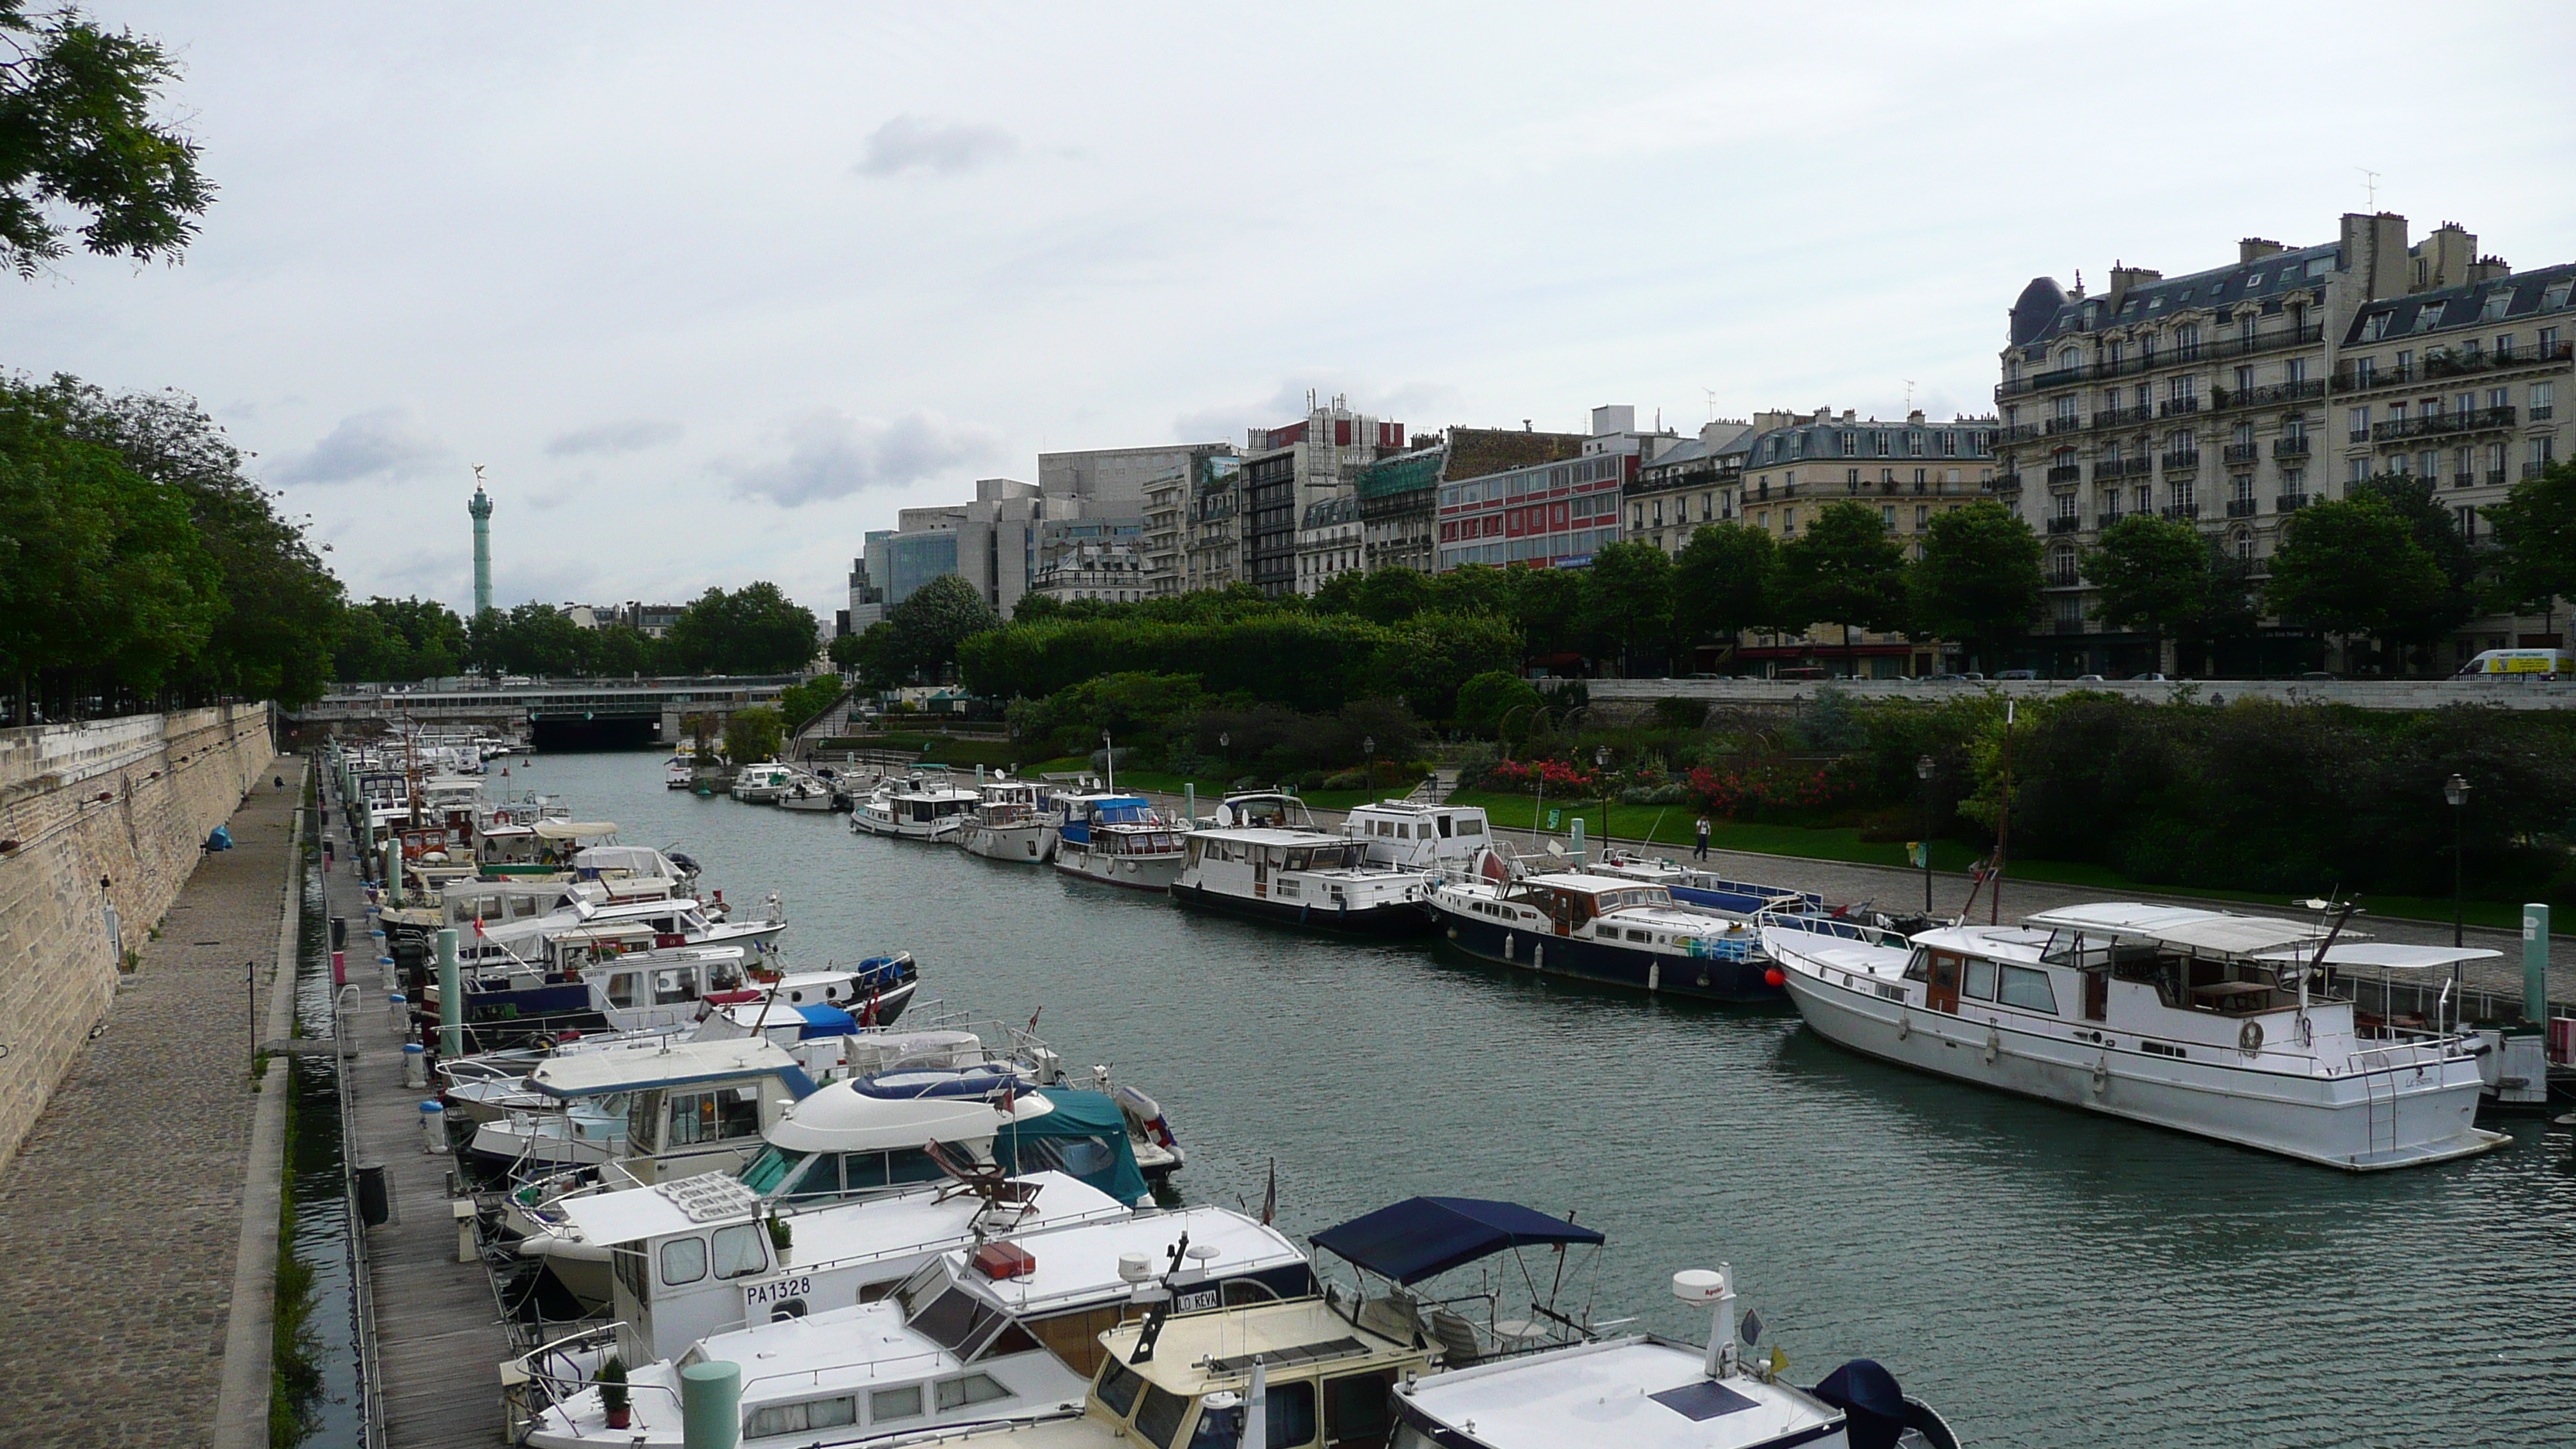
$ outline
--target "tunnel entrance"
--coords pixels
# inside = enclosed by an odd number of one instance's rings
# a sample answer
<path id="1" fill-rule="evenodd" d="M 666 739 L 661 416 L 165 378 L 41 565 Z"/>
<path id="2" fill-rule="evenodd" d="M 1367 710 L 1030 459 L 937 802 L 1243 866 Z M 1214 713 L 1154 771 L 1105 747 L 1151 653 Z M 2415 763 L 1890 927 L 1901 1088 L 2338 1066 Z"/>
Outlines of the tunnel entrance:
<path id="1" fill-rule="evenodd" d="M 641 749 L 660 747 L 658 717 L 555 718 L 538 717 L 531 720 L 532 744 L 540 752 Z"/>

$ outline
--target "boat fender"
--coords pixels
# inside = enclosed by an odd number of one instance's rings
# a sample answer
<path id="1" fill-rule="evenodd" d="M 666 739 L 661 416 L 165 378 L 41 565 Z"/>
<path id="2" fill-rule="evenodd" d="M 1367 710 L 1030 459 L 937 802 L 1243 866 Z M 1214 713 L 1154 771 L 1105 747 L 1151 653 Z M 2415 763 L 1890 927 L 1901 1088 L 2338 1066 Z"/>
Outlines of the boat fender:
<path id="1" fill-rule="evenodd" d="M 1901 1012 L 1896 1027 L 1896 1035 L 1899 1041 L 1907 1040 L 1911 1036 L 1910 1015 Z"/>
<path id="2" fill-rule="evenodd" d="M 2001 1046 L 2000 1031 L 1990 1028 L 1983 1054 L 1985 1062 L 1990 1065 L 1994 1064 L 1999 1058 Z"/>
<path id="3" fill-rule="evenodd" d="M 2091 1088 L 2095 1095 L 2100 1096 L 2106 1091 L 2109 1080 L 2109 1073 L 2106 1056 L 2098 1058 L 2091 1074 Z"/>
<path id="4" fill-rule="evenodd" d="M 2262 1047 L 2264 1036 L 2262 1025 L 2258 1021 L 2247 1020 L 2241 1027 L 2239 1037 L 2240 1050 L 2250 1055 L 2258 1053 Z"/>

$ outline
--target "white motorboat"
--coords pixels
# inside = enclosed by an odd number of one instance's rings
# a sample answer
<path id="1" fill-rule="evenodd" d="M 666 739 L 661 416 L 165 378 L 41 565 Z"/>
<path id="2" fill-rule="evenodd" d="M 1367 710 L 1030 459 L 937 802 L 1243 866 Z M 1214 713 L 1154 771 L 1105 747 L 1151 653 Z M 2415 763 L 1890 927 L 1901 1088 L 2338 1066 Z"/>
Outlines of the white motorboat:
<path id="1" fill-rule="evenodd" d="M 1048 814 L 1052 797 L 1052 789 L 1040 782 L 999 779 L 981 785 L 980 798 L 954 839 L 966 852 L 996 860 L 1036 863 L 1045 859 L 1052 832 Z"/>
<path id="2" fill-rule="evenodd" d="M 1406 800 L 1385 800 L 1359 806 L 1346 814 L 1342 833 L 1366 843 L 1370 862 L 1456 876 L 1469 872 L 1492 840 L 1485 811 L 1481 807 L 1425 804 Z"/>
<path id="3" fill-rule="evenodd" d="M 1248 827 L 1219 827 L 1190 831 L 1185 838 L 1186 861 L 1170 892 L 1181 905 L 1326 930 L 1383 935 L 1426 934 L 1434 927 L 1428 901 L 1434 877 L 1424 871 L 1370 863 L 1362 841 L 1312 830 Z"/>
<path id="4" fill-rule="evenodd" d="M 692 788 L 694 781 L 693 765 L 689 759 L 676 755 L 666 761 L 664 772 L 665 789 L 687 790 Z"/>
<path id="5" fill-rule="evenodd" d="M 787 1101 L 811 1095 L 816 1085 L 795 1057 L 763 1036 L 727 1040 L 664 1042 L 653 1048 L 553 1056 L 539 1063 L 526 1077 L 530 1089 L 565 1106 L 583 1106 L 587 1111 L 517 1112 L 476 1126 L 466 1150 L 483 1165 L 519 1175 L 587 1163 L 624 1160 L 641 1182 L 737 1168 L 764 1147 L 763 1130 L 777 1121 Z"/>
<path id="6" fill-rule="evenodd" d="M 850 826 L 853 832 L 922 840 L 948 839 L 965 827 L 968 815 L 980 801 L 975 791 L 916 777 L 882 782 L 866 797 L 853 805 Z"/>
<path id="7" fill-rule="evenodd" d="M 813 776 L 799 773 L 777 797 L 776 802 L 784 811 L 829 812 L 835 807 L 835 794 L 830 783 Z"/>
<path id="8" fill-rule="evenodd" d="M 763 1365 L 741 1401 L 746 1444 L 784 1434 L 803 1446 L 814 1429 L 843 1428 L 864 1436 L 907 1434 L 960 1423 L 991 1424 L 1078 1411 L 1089 1379 L 1105 1356 L 1099 1333 L 1140 1310 L 1140 1293 L 1165 1296 L 1182 1313 L 1314 1293 L 1314 1279 L 1304 1254 L 1275 1228 L 1224 1208 L 1198 1207 L 1167 1213 L 1046 1228 L 931 1259 L 884 1300 L 790 1315 L 783 1302 L 768 1319 L 705 1339 L 687 1357 Z M 577 1342 L 551 1345 L 521 1361 L 555 1399 L 527 1441 L 544 1449 L 574 1449 L 609 1437 L 600 1391 L 574 1373 L 592 1353 Z M 613 1435 L 618 1443 L 679 1445 L 677 1366 L 667 1359 L 630 1370 L 631 1422 Z"/>
<path id="9" fill-rule="evenodd" d="M 763 762 L 740 767 L 729 791 L 735 799 L 747 803 L 774 804 L 794 781 L 796 773 L 791 767 L 775 762 Z"/>
<path id="10" fill-rule="evenodd" d="M 1836 1044 L 1927 1071 L 2350 1171 L 2423 1165 L 2487 1151 L 2507 1138 L 2475 1127 L 2483 1044 L 2453 1032 L 2407 1030 L 2360 1015 L 2336 974 L 2365 966 L 2439 969 L 2490 951 L 2335 942 L 2340 928 L 2197 908 L 2113 902 L 2043 911 L 2012 927 L 1949 926 L 1920 933 L 1903 949 L 1766 926 L 1763 937 L 1807 1023 Z"/>
<path id="11" fill-rule="evenodd" d="M 1160 816 L 1142 796 L 1109 792 L 1085 792 L 1058 797 L 1054 833 L 1053 863 L 1058 870 L 1087 879 L 1157 893 L 1167 892 L 1180 873 L 1186 856 L 1180 831 Z"/>

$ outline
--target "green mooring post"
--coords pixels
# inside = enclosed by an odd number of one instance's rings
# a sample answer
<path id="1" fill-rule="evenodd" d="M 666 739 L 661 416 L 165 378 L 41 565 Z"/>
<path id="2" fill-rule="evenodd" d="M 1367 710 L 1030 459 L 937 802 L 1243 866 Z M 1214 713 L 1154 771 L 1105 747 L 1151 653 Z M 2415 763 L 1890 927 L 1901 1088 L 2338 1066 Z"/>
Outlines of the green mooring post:
<path id="1" fill-rule="evenodd" d="M 684 1449 L 736 1449 L 740 1436 L 741 1369 L 738 1364 L 722 1360 L 688 1365 L 680 1371 Z"/>
<path id="2" fill-rule="evenodd" d="M 388 839 L 382 849 L 383 891 L 384 904 L 398 909 L 404 904 L 401 868 L 401 847 L 398 839 Z"/>
<path id="3" fill-rule="evenodd" d="M 1195 829 L 1197 825 L 1195 811 L 1195 788 L 1193 782 L 1184 782 L 1185 812 L 1184 830 Z"/>
<path id="4" fill-rule="evenodd" d="M 2535 1024 L 2545 1024 L 2547 1014 L 2550 907 L 2544 903 L 2526 903 L 2522 909 L 2522 935 L 2525 1020 Z"/>
<path id="5" fill-rule="evenodd" d="M 452 928 L 442 928 L 436 935 L 437 972 L 440 995 L 440 1049 L 442 1058 L 453 1059 L 464 1055 L 462 1034 L 463 1016 L 458 951 L 458 932 Z"/>
<path id="6" fill-rule="evenodd" d="M 1586 842 L 1584 817 L 1572 817 L 1569 844 L 1570 855 L 1579 863 L 1585 860 Z"/>

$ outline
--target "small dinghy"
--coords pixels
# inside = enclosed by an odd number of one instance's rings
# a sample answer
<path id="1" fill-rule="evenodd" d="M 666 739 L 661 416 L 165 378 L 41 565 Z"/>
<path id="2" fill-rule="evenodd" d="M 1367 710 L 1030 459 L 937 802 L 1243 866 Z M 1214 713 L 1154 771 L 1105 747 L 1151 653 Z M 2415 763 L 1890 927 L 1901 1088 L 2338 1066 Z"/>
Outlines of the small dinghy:
<path id="1" fill-rule="evenodd" d="M 918 1069 L 883 1072 L 857 1079 L 853 1087 L 863 1095 L 888 1100 L 931 1098 L 977 1098 L 994 1096 L 1006 1090 L 1028 1090 L 1038 1086 L 1035 1074 L 1022 1064 L 996 1061 L 952 1069 Z"/>

